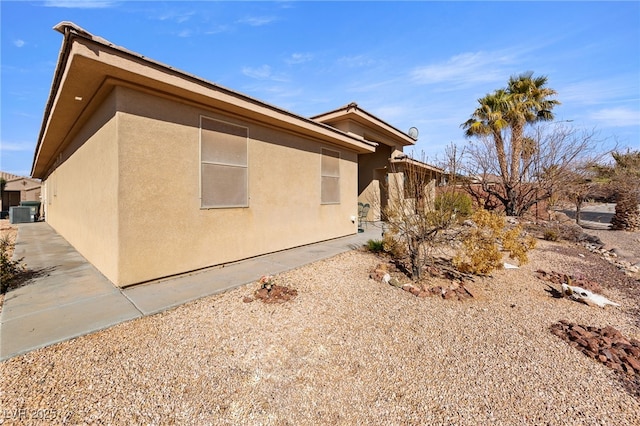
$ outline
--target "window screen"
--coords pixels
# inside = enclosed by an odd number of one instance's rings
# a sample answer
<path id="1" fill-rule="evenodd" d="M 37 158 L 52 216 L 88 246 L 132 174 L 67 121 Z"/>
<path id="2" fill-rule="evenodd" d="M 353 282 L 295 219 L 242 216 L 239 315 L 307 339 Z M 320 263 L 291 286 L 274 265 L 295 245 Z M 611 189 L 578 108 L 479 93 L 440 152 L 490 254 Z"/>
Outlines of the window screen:
<path id="1" fill-rule="evenodd" d="M 201 133 L 200 137 L 201 147 L 201 207 L 210 208 L 248 207 L 248 151 L 247 147 L 248 129 L 243 127 L 201 116 Z"/>
<path id="2" fill-rule="evenodd" d="M 335 204 L 340 203 L 340 156 L 339 152 L 325 149 L 322 149 L 321 170 L 321 204 Z"/>

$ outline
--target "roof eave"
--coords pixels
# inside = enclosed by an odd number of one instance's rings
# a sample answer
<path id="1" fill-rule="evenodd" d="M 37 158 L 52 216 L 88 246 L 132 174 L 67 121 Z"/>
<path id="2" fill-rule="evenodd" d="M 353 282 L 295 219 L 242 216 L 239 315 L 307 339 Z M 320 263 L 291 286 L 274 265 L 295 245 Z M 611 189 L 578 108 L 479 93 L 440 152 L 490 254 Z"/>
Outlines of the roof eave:
<path id="1" fill-rule="evenodd" d="M 47 172 L 39 162 L 42 147 L 51 118 L 56 97 L 59 92 L 64 81 L 63 77 L 70 60 L 73 43 L 77 39 L 83 39 L 99 45 L 135 60 L 143 63 L 152 65 L 169 74 L 175 75 L 186 81 L 191 81 L 202 87 L 212 89 L 225 95 L 238 99 L 248 110 L 252 108 L 264 111 L 265 115 L 278 116 L 282 123 L 288 119 L 295 121 L 301 131 L 360 153 L 374 152 L 377 144 L 356 135 L 347 133 L 328 125 L 293 113 L 203 79 L 192 74 L 184 72 L 121 47 L 117 46 L 102 38 L 95 36 L 73 23 L 65 21 L 53 27 L 64 36 L 45 109 L 32 163 L 31 176 L 39 178 L 44 178 Z"/>
<path id="2" fill-rule="evenodd" d="M 66 22 L 62 22 L 52 28 L 59 32 L 61 32 L 64 36 L 58 57 L 51 87 L 43 115 L 42 122 L 34 153 L 31 172 L 31 176 L 35 178 L 43 178 L 43 175 L 36 175 L 36 167 L 44 134 L 49 120 L 55 95 L 58 91 L 62 78 L 63 73 L 67 63 L 71 46 L 69 34 L 70 28 L 65 26 Z"/>
<path id="3" fill-rule="evenodd" d="M 386 133 L 405 146 L 414 145 L 417 140 L 385 121 L 372 114 L 358 106 L 355 101 L 331 111 L 309 117 L 313 120 L 327 123 L 336 121 L 342 119 L 352 119 L 361 123 L 372 124 L 378 129 Z"/>
<path id="4" fill-rule="evenodd" d="M 417 160 L 407 156 L 403 158 L 394 158 L 390 159 L 390 164 L 410 164 L 417 167 L 428 169 L 437 173 L 445 174 L 445 170 L 436 166 Z"/>

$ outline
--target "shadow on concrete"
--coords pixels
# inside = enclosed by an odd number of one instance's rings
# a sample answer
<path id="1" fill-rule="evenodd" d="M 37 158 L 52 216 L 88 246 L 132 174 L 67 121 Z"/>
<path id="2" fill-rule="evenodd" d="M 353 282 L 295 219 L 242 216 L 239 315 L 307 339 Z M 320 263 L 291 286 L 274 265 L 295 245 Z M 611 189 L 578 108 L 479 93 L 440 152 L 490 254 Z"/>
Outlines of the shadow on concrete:
<path id="1" fill-rule="evenodd" d="M 46 268 L 31 269 L 27 269 L 21 272 L 11 279 L 3 288 L 3 294 L 11 290 L 17 289 L 35 282 L 35 280 L 41 277 L 48 276 L 56 267 L 44 267 Z"/>
<path id="2" fill-rule="evenodd" d="M 581 221 L 595 222 L 603 224 L 610 224 L 611 220 L 615 213 L 602 212 L 582 211 L 580 215 Z M 570 219 L 575 219 L 576 215 L 576 210 L 561 210 L 561 212 L 567 215 Z"/>

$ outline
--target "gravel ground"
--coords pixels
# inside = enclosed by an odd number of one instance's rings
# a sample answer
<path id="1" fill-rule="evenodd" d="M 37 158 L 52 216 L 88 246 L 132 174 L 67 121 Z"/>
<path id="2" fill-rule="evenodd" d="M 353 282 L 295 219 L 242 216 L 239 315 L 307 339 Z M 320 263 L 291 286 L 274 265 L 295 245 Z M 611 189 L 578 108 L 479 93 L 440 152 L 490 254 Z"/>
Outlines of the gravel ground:
<path id="1" fill-rule="evenodd" d="M 599 237 L 607 248 L 615 248 L 620 259 L 628 261 L 633 264 L 640 263 L 640 232 L 613 231 L 603 230 L 585 229 L 585 233 Z"/>
<path id="2" fill-rule="evenodd" d="M 3 423 L 134 424 L 262 424 L 267 425 L 354 424 L 567 425 L 640 425 L 640 401 L 627 391 L 612 370 L 580 353 L 550 333 L 549 327 L 560 319 L 600 327 L 611 325 L 630 338 L 640 339 L 640 329 L 633 312 L 640 301 L 626 286 L 630 285 L 623 275 L 587 251 L 573 245 L 540 241 L 528 264 L 518 269 L 502 270 L 475 283 L 481 294 L 479 298 L 462 302 L 433 298 L 421 299 L 399 289 L 367 278 L 380 259 L 370 253 L 353 251 L 276 276 L 276 283 L 297 289 L 298 297 L 283 304 L 243 303 L 243 298 L 252 294 L 258 284 L 248 285 L 161 313 L 13 358 L 0 364 L 0 403 Z M 601 309 L 550 296 L 548 283 L 534 277 L 537 268 L 591 276 L 599 270 L 606 296 L 623 305 L 619 308 Z"/>

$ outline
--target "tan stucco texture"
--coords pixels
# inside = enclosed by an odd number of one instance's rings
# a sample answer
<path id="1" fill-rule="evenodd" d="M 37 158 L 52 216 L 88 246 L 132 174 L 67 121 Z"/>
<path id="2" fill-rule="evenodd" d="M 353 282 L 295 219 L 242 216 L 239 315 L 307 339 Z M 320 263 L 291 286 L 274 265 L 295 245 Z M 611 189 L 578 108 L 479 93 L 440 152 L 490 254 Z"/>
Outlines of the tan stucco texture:
<path id="1" fill-rule="evenodd" d="M 167 98 L 161 98 L 129 88 L 116 87 L 85 131 L 81 131 L 73 145 L 78 145 L 47 180 L 47 190 L 57 187 L 47 210 L 47 221 L 115 284 L 124 286 L 220 264 L 292 247 L 355 233 L 357 228 L 350 218 L 357 213 L 357 153 L 237 117 L 232 117 Z M 201 115 L 249 128 L 248 148 L 249 206 L 245 208 L 202 209 L 200 201 L 200 159 L 199 124 Z M 321 205 L 321 151 L 323 147 L 340 152 L 340 204 Z"/>
<path id="2" fill-rule="evenodd" d="M 77 135 L 69 146 L 59 157 L 59 165 L 47 178 L 44 183 L 45 190 L 43 200 L 46 221 L 71 243 L 79 252 L 99 269 L 103 274 L 114 282 L 118 282 L 118 199 L 119 187 L 118 164 L 117 121 L 115 114 L 116 102 L 115 95 L 111 95 L 101 106 Z"/>

